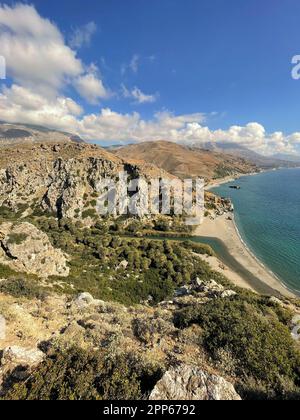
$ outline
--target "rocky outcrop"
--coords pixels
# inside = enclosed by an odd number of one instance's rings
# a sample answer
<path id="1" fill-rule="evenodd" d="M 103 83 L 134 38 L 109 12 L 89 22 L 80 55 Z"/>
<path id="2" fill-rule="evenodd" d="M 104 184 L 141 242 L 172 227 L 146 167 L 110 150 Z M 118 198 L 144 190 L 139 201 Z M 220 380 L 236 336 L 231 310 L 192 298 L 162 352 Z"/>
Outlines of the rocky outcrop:
<path id="1" fill-rule="evenodd" d="M 0 363 L 0 397 L 5 390 L 6 386 L 11 386 L 15 382 L 25 380 L 29 377 L 33 369 L 39 365 L 43 360 L 45 356 L 41 351 L 36 348 L 25 348 L 17 346 L 12 346 L 4 349 L 2 353 L 2 357 Z"/>
<path id="2" fill-rule="evenodd" d="M 54 248 L 51 244 L 47 235 L 29 223 L 22 223 L 18 224 L 8 223 L 4 223 L 0 225 L 0 262 L 10 267 L 16 271 L 37 275 L 41 277 L 57 276 L 66 277 L 69 275 L 69 268 L 67 265 L 67 256 L 60 250 Z"/>
<path id="3" fill-rule="evenodd" d="M 210 192 L 206 191 L 205 194 L 206 205 L 206 209 L 210 212 L 211 217 L 214 217 L 221 216 L 227 213 L 231 213 L 235 210 L 233 204 L 230 199 L 226 198 L 220 197 Z"/>
<path id="4" fill-rule="evenodd" d="M 77 308 L 78 309 L 84 309 L 91 306 L 96 306 L 104 308 L 105 306 L 105 302 L 101 300 L 94 299 L 92 295 L 89 293 L 81 293 L 77 298 L 76 297 L 72 303 L 72 306 Z"/>
<path id="5" fill-rule="evenodd" d="M 181 401 L 186 400 L 219 400 L 242 400 L 236 392 L 232 384 L 231 384 L 224 379 L 218 376 L 210 374 L 196 367 L 185 365 L 177 367 L 173 368 L 166 372 L 162 379 L 157 383 L 150 396 L 149 400 L 177 400 Z"/>
<path id="6" fill-rule="evenodd" d="M 1 361 L 1 367 L 6 367 L 10 364 L 10 367 L 14 367 L 19 366 L 26 367 L 30 366 L 31 367 L 37 366 L 44 358 L 44 353 L 37 349 L 27 349 L 22 347 L 16 346 L 11 346 L 13 347 L 8 347 L 3 350 Z"/>
<path id="7" fill-rule="evenodd" d="M 214 280 L 210 280 L 209 282 L 203 282 L 198 278 L 197 277 L 195 286 L 195 290 L 199 292 L 204 293 L 209 297 L 211 298 L 216 297 L 227 298 L 232 297 L 237 295 L 236 291 L 230 290 L 226 290 L 222 285 L 218 283 Z"/>
<path id="8" fill-rule="evenodd" d="M 71 142 L 66 144 L 56 144 L 24 145 L 8 149 L 2 148 L 0 156 L 0 207 L 7 207 L 15 211 L 26 211 L 30 213 L 34 210 L 43 211 L 56 215 L 60 218 L 65 217 L 74 219 L 83 218 L 88 223 L 89 219 L 97 218 L 96 208 L 99 194 L 98 188 L 99 180 L 110 179 L 117 182 L 121 172 L 127 172 L 130 180 L 142 177 L 146 179 L 155 178 L 173 178 L 172 176 L 150 164 L 131 162 L 126 162 L 98 147 L 85 144 L 75 144 Z"/>

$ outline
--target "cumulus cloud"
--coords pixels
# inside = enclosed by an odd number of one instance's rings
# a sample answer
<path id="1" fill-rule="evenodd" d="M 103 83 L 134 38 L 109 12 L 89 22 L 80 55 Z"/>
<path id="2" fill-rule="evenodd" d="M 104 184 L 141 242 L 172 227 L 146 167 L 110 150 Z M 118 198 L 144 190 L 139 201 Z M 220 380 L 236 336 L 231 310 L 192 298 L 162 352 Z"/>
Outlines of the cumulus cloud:
<path id="1" fill-rule="evenodd" d="M 66 96 L 67 88 L 74 87 L 87 102 L 95 104 L 111 95 L 102 82 L 97 66 L 86 66 L 78 57 L 74 47 L 79 48 L 89 42 L 95 29 L 92 25 L 78 30 L 71 43 L 73 47 L 67 45 L 61 32 L 54 23 L 40 16 L 33 6 L 18 4 L 12 7 L 0 5 L 0 54 L 6 58 L 8 75 L 13 81 L 12 86 L 0 86 L 0 119 L 6 121 L 41 125 L 78 134 L 87 140 L 114 141 L 133 141 L 137 142 L 161 140 L 165 140 L 201 146 L 208 142 L 227 142 L 240 144 L 250 149 L 267 155 L 275 153 L 296 153 L 300 148 L 300 131 L 286 136 L 283 132 L 268 133 L 262 125 L 257 122 L 251 122 L 244 126 L 233 125 L 226 130 L 212 130 L 208 128 L 205 114 L 199 113 L 176 115 L 166 111 L 156 113 L 151 120 L 144 120 L 138 112 L 124 114 L 115 112 L 107 107 L 96 113 L 85 114 L 84 109 L 70 97 Z M 154 103 L 158 95 L 145 94 L 137 87 L 131 90 L 123 86 L 123 95 L 138 104 Z M 138 55 L 134 55 L 130 63 L 123 68 L 130 69 L 134 73 L 138 72 L 140 59 Z"/>
<path id="2" fill-rule="evenodd" d="M 227 142 L 239 144 L 257 152 L 267 155 L 278 153 L 296 153 L 300 142 L 300 132 L 286 136 L 283 132 L 267 133 L 264 127 L 256 122 L 249 123 L 245 126 L 233 126 L 226 130 L 211 130 L 206 125 L 207 115 L 202 113 L 175 115 L 167 111 L 157 112 L 151 120 L 144 120 L 138 112 L 124 114 L 118 113 L 108 108 L 104 108 L 98 113 L 84 115 L 82 108 L 70 98 L 62 97 L 51 100 L 26 88 L 14 84 L 11 88 L 3 88 L 0 94 L 0 110 L 1 118 L 9 122 L 18 122 L 35 124 L 75 133 L 87 140 L 111 141 L 116 142 L 131 141 L 138 142 L 164 140 L 183 143 L 187 145 L 194 145 L 203 146 L 208 142 L 216 143 L 221 142 Z"/>
<path id="3" fill-rule="evenodd" d="M 6 61 L 8 76 L 13 79 L 16 83 L 27 88 L 32 89 L 50 98 L 54 98 L 65 86 L 74 84 L 82 89 L 82 83 L 78 83 L 78 78 L 86 77 L 90 80 L 90 75 L 86 75 L 85 66 L 77 56 L 77 53 L 66 44 L 63 36 L 55 24 L 40 16 L 33 6 L 22 4 L 18 4 L 12 7 L 5 5 L 0 5 L 0 43 L 1 55 L 5 57 Z M 97 93 L 102 82 L 99 79 Z"/>
<path id="4" fill-rule="evenodd" d="M 85 46 L 89 46 L 91 42 L 91 40 L 93 36 L 97 31 L 97 27 L 96 23 L 92 21 L 78 28 L 74 29 L 69 41 L 69 45 L 73 48 L 77 49 L 81 48 Z"/>
<path id="5" fill-rule="evenodd" d="M 98 104 L 100 99 L 107 98 L 109 95 L 101 80 L 96 77 L 92 72 L 87 74 L 79 77 L 75 82 L 75 86 L 80 95 L 84 98 L 91 104 Z"/>
<path id="6" fill-rule="evenodd" d="M 2 120 L 13 123 L 26 123 L 44 126 L 72 132 L 71 128 L 75 123 L 76 130 L 77 119 L 83 112 L 82 108 L 70 98 L 62 97 L 57 97 L 51 100 L 40 94 L 35 93 L 28 89 L 17 85 L 12 85 L 11 89 L 4 87 L 0 95 L 0 114 Z"/>
<path id="7" fill-rule="evenodd" d="M 136 104 L 143 104 L 152 103 L 156 102 L 159 96 L 159 94 L 158 93 L 154 94 L 146 94 L 142 92 L 139 88 L 135 87 L 131 90 L 131 91 L 127 89 L 125 85 L 122 85 L 122 93 L 124 97 L 124 98 L 133 99 Z"/>

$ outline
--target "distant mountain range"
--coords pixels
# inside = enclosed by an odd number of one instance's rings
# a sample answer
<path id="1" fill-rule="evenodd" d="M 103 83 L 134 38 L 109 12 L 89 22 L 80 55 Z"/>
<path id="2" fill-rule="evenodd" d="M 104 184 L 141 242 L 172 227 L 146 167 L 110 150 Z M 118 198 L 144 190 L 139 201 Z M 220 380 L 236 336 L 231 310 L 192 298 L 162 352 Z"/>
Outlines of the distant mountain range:
<path id="1" fill-rule="evenodd" d="M 285 167 L 300 167 L 300 157 L 289 155 L 278 154 L 268 157 L 259 154 L 235 143 L 212 143 L 208 142 L 201 145 L 186 146 L 172 142 L 162 141 L 132 144 L 125 146 L 111 146 L 106 149 L 122 158 L 138 160 L 153 164 L 163 169 L 176 176 L 182 177 L 193 176 L 200 176 L 206 179 L 218 178 L 224 176 L 252 172 L 261 169 L 267 169 Z M 38 126 L 27 124 L 11 124 L 0 121 L 0 146 L 9 146 L 15 144 L 54 143 L 85 143 L 79 136 L 69 133 Z"/>
<path id="2" fill-rule="evenodd" d="M 278 154 L 268 157 L 264 156 L 253 151 L 243 146 L 239 145 L 235 143 L 229 143 L 206 143 L 201 147 L 207 150 L 216 152 L 229 154 L 235 156 L 241 157 L 255 164 L 264 169 L 276 168 L 283 167 L 293 167 L 300 166 L 300 157 L 290 155 Z M 194 149 L 199 149 L 195 145 Z"/>
<path id="3" fill-rule="evenodd" d="M 70 142 L 83 143 L 83 140 L 79 136 L 73 135 L 69 133 L 53 130 L 43 127 L 36 126 L 24 124 L 9 124 L 4 122 L 0 122 L 0 146 L 7 146 L 13 144 L 28 144 L 46 142 L 44 143 L 53 142 Z"/>

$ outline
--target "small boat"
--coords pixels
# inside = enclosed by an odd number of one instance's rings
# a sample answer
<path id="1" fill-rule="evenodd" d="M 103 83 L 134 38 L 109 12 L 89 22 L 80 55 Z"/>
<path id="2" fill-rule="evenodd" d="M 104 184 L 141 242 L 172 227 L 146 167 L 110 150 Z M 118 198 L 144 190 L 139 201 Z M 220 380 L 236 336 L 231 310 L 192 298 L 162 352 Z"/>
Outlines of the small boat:
<path id="1" fill-rule="evenodd" d="M 232 185 L 233 186 L 229 186 L 229 188 L 239 190 L 242 188 L 240 186 L 236 186 Z"/>

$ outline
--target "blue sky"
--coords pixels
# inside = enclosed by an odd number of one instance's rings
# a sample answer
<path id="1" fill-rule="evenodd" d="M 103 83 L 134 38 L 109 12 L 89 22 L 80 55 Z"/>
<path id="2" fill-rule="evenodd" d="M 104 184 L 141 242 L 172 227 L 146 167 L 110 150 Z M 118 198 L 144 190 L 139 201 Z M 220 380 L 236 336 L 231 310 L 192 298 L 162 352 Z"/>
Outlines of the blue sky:
<path id="1" fill-rule="evenodd" d="M 97 69 L 97 77 L 106 89 L 106 94 L 91 101 L 76 89 L 72 83 L 57 87 L 57 94 L 73 100 L 83 108 L 83 115 L 95 115 L 107 108 L 117 115 L 131 115 L 138 113 L 138 124 L 157 123 L 155 115 L 187 116 L 184 126 L 180 127 L 175 119 L 174 130 L 188 129 L 188 124 L 199 124 L 208 128 L 212 132 L 222 130 L 221 135 L 212 135 L 221 141 L 226 137 L 223 132 L 229 130 L 231 126 L 246 127 L 250 123 L 260 124 L 265 131 L 269 149 L 274 146 L 276 151 L 288 153 L 298 148 L 300 127 L 299 118 L 300 82 L 292 79 L 291 75 L 293 55 L 300 54 L 300 39 L 298 35 L 300 12 L 300 2 L 296 0 L 143 0 L 85 0 L 61 1 L 35 0 L 31 3 L 41 19 L 48 19 L 57 26 L 63 37 L 65 45 L 74 51 L 86 68 L 92 63 Z M 12 66 L 8 66 L 7 87 L 16 84 L 32 89 L 34 84 L 23 77 L 17 76 Z M 238 131 L 236 141 L 247 137 L 244 144 L 255 149 L 255 142 L 247 138 L 256 135 L 251 126 L 250 134 Z M 92 28 L 85 41 L 78 41 L 78 36 L 88 31 Z M 278 149 L 274 145 L 277 132 L 281 132 Z M 1 20 L 7 32 L 11 22 Z M 154 128 L 147 126 L 150 140 Z M 184 133 L 182 137 L 193 139 L 193 135 Z M 265 146 L 260 145 L 262 152 L 270 153 Z M 15 3 L 7 0 L 5 4 L 14 7 Z M 138 141 L 140 134 L 135 133 L 133 140 Z M 203 140 L 203 132 L 194 138 Z M 111 142 L 114 135 L 110 132 L 107 136 Z M 258 137 L 262 136 L 262 130 L 258 129 Z M 162 134 L 169 134 L 163 127 Z M 283 142 L 288 146 L 284 151 Z M 204 115 L 202 120 L 198 114 Z"/>

